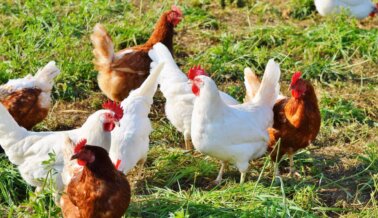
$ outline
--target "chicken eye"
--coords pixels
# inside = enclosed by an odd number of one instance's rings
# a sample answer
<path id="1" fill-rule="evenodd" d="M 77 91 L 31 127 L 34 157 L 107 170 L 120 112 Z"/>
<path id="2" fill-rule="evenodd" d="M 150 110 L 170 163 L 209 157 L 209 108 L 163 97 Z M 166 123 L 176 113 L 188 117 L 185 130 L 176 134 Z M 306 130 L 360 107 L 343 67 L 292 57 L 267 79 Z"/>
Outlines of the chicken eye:
<path id="1" fill-rule="evenodd" d="M 104 123 L 107 122 L 108 122 L 108 120 L 112 118 L 112 115 L 108 113 L 104 113 L 106 114 L 102 114 L 100 117 L 100 121 Z"/>

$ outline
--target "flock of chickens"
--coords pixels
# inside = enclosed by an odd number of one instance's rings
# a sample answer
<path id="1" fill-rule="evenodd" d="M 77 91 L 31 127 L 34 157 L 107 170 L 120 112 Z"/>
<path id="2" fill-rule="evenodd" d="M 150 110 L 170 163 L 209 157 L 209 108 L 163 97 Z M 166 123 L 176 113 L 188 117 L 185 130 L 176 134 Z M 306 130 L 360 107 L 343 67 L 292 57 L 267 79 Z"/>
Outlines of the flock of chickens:
<path id="1" fill-rule="evenodd" d="M 293 73 L 290 85 L 291 96 L 287 97 L 279 93 L 280 66 L 272 59 L 268 62 L 261 82 L 249 67 L 244 70 L 246 93 L 244 103 L 240 103 L 228 94 L 218 90 L 216 84 L 200 66 L 195 66 L 186 74 L 177 66 L 173 57 L 173 41 L 174 29 L 180 22 L 183 17 L 181 10 L 173 5 L 172 9 L 164 13 L 160 18 L 151 37 L 145 44 L 115 52 L 112 39 L 101 24 L 97 24 L 91 37 L 94 48 L 94 65 L 99 72 L 98 77 L 99 87 L 111 101 L 105 102 L 102 109 L 90 115 L 81 128 L 68 131 L 52 132 L 34 132 L 29 130 L 47 116 L 51 102 L 50 96 L 54 79 L 60 72 L 54 62 L 50 62 L 33 76 L 29 75 L 21 79 L 10 80 L 7 84 L 0 86 L 0 143 L 10 161 L 17 166 L 23 178 L 29 184 L 36 187 L 36 191 L 40 191 L 49 172 L 44 163 L 54 152 L 55 156 L 52 168 L 58 173 L 53 174 L 56 190 L 55 198 L 65 217 L 121 217 L 127 209 L 130 201 L 130 186 L 125 176 L 131 170 L 139 164 L 138 178 L 140 179 L 149 149 L 149 135 L 152 129 L 148 116 L 158 84 L 166 100 L 165 114 L 173 126 L 184 135 L 186 149 L 193 149 L 220 160 L 221 167 L 215 183 L 219 184 L 222 180 L 223 172 L 227 163 L 235 164 L 241 174 L 240 183 L 244 182 L 250 161 L 264 155 L 268 151 L 273 161 L 277 161 L 286 153 L 290 158 L 290 175 L 294 174 L 293 165 L 293 155 L 299 149 L 307 147 L 316 137 L 319 131 L 321 119 L 315 91 L 310 82 L 302 79 L 300 72 Z M 369 0 L 315 0 L 316 7 L 322 15 L 341 12 L 343 8 L 349 9 L 352 15 L 358 18 L 365 17 L 378 11 Z M 279 174 L 278 168 L 274 171 Z"/>

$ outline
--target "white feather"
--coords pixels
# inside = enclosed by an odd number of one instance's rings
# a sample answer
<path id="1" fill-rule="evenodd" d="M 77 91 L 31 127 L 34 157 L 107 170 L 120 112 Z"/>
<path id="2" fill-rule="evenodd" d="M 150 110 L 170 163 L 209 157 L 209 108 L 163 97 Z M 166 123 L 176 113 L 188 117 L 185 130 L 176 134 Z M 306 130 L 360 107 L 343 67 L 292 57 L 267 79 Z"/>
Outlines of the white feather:
<path id="1" fill-rule="evenodd" d="M 280 75 L 280 70 L 278 65 L 271 59 L 267 66 L 260 88 L 252 102 L 239 105 L 226 105 L 221 99 L 217 88 L 213 80 L 205 76 L 198 77 L 202 82 L 199 96 L 196 98 L 193 111 L 191 132 L 192 140 L 195 148 L 200 152 L 216 158 L 223 161 L 235 164 L 242 173 L 247 170 L 249 161 L 263 155 L 267 148 L 267 144 L 269 137 L 267 130 L 273 123 L 273 113 L 272 109 L 275 101 L 278 95 L 278 91 L 276 89 Z"/>
<path id="2" fill-rule="evenodd" d="M 375 6 L 372 2 L 371 0 L 314 0 L 317 11 L 323 16 L 329 16 L 327 15 L 337 14 L 343 11 L 344 10 L 348 12 L 353 16 L 359 19 L 362 19 L 366 17 L 371 13 L 376 10 L 377 10 Z"/>
<path id="3" fill-rule="evenodd" d="M 126 174 L 137 165 L 138 161 L 143 163 L 147 159 L 147 155 L 149 148 L 149 136 L 152 130 L 151 122 L 148 116 L 153 101 L 153 97 L 157 89 L 157 79 L 165 64 L 161 63 L 155 67 L 157 68 L 152 69 L 149 76 L 139 88 L 131 92 L 129 96 L 124 100 L 122 101 L 121 105 L 124 111 L 124 115 L 120 122 L 120 127 L 115 128 L 112 134 L 110 154 L 111 159 L 115 164 L 119 159 L 121 162 L 118 169 Z"/>
<path id="4" fill-rule="evenodd" d="M 54 174 L 53 178 L 56 183 L 58 191 L 62 191 L 64 186 L 61 174 L 64 166 L 63 149 L 66 145 L 66 138 L 69 137 L 72 141 L 76 143 L 80 140 L 86 138 L 88 144 L 102 147 L 109 151 L 111 142 L 111 136 L 110 132 L 105 132 L 102 125 L 101 117 L 106 113 L 113 113 L 112 111 L 106 110 L 100 110 L 90 115 L 82 127 L 74 130 L 55 132 L 36 132 L 28 131 L 18 125 L 14 120 L 6 109 L 0 104 L 0 135 L 0 143 L 9 159 L 13 164 L 17 165 L 22 177 L 29 184 L 40 188 L 43 184 L 42 179 L 46 178 L 48 171 L 44 168 L 43 161 L 49 160 L 49 153 L 56 153 L 56 159 L 53 165 L 54 170 L 59 173 Z"/>
<path id="5" fill-rule="evenodd" d="M 149 56 L 153 61 L 151 65 L 156 65 L 156 63 L 164 62 L 165 64 L 161 74 L 158 80 L 160 87 L 160 89 L 166 99 L 165 109 L 165 113 L 168 119 L 176 129 L 184 134 L 185 139 L 190 139 L 191 122 L 193 107 L 195 96 L 192 92 L 190 83 L 188 85 L 188 77 L 180 69 L 177 65 L 168 49 L 161 43 L 157 43 L 149 52 Z M 220 91 L 223 101 L 230 105 L 239 103 L 235 99 L 225 93 L 221 92 Z"/>

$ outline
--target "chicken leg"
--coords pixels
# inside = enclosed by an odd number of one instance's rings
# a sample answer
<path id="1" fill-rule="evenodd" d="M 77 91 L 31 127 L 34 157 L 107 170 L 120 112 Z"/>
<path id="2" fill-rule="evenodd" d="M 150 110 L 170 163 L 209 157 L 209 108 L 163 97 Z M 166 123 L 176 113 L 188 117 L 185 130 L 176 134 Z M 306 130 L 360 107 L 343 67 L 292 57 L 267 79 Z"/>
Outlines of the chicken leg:
<path id="1" fill-rule="evenodd" d="M 141 160 L 138 167 L 137 180 L 135 181 L 137 181 L 141 180 L 143 171 L 144 171 L 144 168 L 145 160 Z"/>
<path id="2" fill-rule="evenodd" d="M 226 164 L 226 162 L 222 161 L 221 162 L 221 167 L 217 177 L 215 181 L 213 182 L 216 184 L 220 184 L 222 180 L 223 174 Z"/>
<path id="3" fill-rule="evenodd" d="M 275 162 L 276 163 L 272 163 L 274 164 L 274 173 L 275 177 L 279 177 L 280 176 L 279 165 L 279 164 Z"/>
<path id="4" fill-rule="evenodd" d="M 240 180 L 240 184 L 243 184 L 245 180 L 246 172 L 242 172 L 241 175 Z"/>
<path id="5" fill-rule="evenodd" d="M 293 153 L 292 149 L 286 154 L 288 154 L 289 160 L 289 176 L 291 177 L 295 176 L 297 177 L 301 177 L 299 173 L 295 171 L 294 166 L 294 160 L 293 162 L 294 152 Z"/>
<path id="6" fill-rule="evenodd" d="M 187 133 L 187 131 L 184 135 L 185 145 L 185 149 L 191 151 L 189 150 L 193 150 L 193 145 L 191 139 L 190 133 Z"/>
<path id="7" fill-rule="evenodd" d="M 185 139 L 185 149 L 191 151 L 189 150 L 193 150 L 193 146 L 191 140 L 192 139 Z"/>

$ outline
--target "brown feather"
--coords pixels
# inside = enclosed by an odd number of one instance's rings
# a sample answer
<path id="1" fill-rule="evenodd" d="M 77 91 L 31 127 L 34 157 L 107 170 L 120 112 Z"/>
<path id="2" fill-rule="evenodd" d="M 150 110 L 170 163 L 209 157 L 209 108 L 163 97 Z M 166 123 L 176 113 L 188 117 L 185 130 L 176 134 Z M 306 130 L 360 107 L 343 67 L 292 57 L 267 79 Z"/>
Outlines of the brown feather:
<path id="1" fill-rule="evenodd" d="M 47 108 L 42 108 L 39 103 L 39 96 L 42 91 L 36 88 L 27 88 L 12 92 L 7 95 L 2 94 L 2 99 L 0 99 L 1 102 L 13 117 L 19 125 L 25 128 L 30 130 L 34 126 L 40 122 L 47 116 L 49 109 Z"/>
<path id="2" fill-rule="evenodd" d="M 110 36 L 106 33 L 101 35 L 102 39 L 98 39 L 103 41 L 102 46 L 96 46 L 93 52 L 95 56 L 94 64 L 99 72 L 98 79 L 99 87 L 109 99 L 120 102 L 128 96 L 131 90 L 138 88 L 149 75 L 150 65 L 152 60 L 148 57 L 148 52 L 154 44 L 160 42 L 167 46 L 172 54 L 173 50 L 173 43 L 174 27 L 171 23 L 167 21 L 167 16 L 172 11 L 166 11 L 160 18 L 155 27 L 154 31 L 149 39 L 145 44 L 121 50 L 115 54 L 111 64 L 105 64 L 99 61 L 99 54 L 108 55 L 106 52 L 110 49 L 103 45 L 109 45 Z M 131 50 L 133 51 L 128 53 L 124 51 Z M 96 38 L 95 33 L 92 37 Z"/>
<path id="3" fill-rule="evenodd" d="M 122 217 L 127 209 L 130 202 L 130 186 L 125 176 L 120 172 L 116 170 L 107 153 L 103 148 L 95 147 L 96 150 L 102 149 L 102 154 L 98 155 L 96 153 L 94 162 L 86 165 L 81 172 L 73 177 L 67 189 L 67 194 L 72 204 L 77 207 L 82 218 L 115 218 Z M 73 205 L 66 204 L 68 207 Z M 64 212 L 66 209 L 61 208 Z M 89 148 L 85 145 L 85 149 Z"/>
<path id="4" fill-rule="evenodd" d="M 69 197 L 66 193 L 63 193 L 61 197 L 60 202 L 61 207 L 63 216 L 65 218 L 81 218 L 80 213 L 78 207 L 73 204 Z"/>
<path id="5" fill-rule="evenodd" d="M 290 151 L 295 152 L 300 149 L 308 146 L 316 137 L 319 131 L 321 122 L 321 118 L 316 95 L 313 86 L 308 81 L 302 80 L 307 84 L 307 89 L 303 96 L 301 96 L 298 100 L 293 97 L 280 100 L 276 103 L 273 109 L 274 113 L 274 121 L 273 128 L 269 130 L 270 137 L 269 148 L 272 160 L 281 159 L 283 155 Z M 281 139 L 279 148 L 274 145 Z"/>

